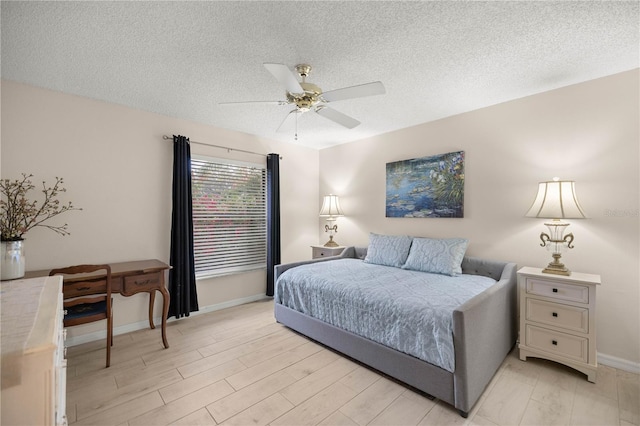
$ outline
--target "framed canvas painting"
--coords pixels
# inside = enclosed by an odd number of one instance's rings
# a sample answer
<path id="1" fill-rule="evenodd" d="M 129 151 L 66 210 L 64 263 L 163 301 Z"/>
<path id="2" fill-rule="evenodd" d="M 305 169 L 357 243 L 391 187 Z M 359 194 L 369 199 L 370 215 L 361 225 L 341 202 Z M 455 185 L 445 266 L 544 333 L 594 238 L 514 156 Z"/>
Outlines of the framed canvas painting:
<path id="1" fill-rule="evenodd" d="M 452 218 L 462 218 L 464 213 L 464 150 L 432 156 L 387 163 L 386 168 L 386 217 L 425 218 L 447 217 Z"/>

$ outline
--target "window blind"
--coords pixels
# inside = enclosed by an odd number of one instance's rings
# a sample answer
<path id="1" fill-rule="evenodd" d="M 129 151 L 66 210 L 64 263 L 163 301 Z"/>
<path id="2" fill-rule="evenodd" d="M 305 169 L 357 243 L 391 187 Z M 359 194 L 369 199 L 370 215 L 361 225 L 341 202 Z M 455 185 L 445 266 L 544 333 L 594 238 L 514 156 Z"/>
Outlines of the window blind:
<path id="1" fill-rule="evenodd" d="M 264 166 L 254 165 L 207 158 L 195 157 L 191 160 L 192 170 L 192 191 L 195 269 L 197 278 L 228 274 L 262 268 L 266 268 L 266 201 L 265 190 L 266 174 Z"/>

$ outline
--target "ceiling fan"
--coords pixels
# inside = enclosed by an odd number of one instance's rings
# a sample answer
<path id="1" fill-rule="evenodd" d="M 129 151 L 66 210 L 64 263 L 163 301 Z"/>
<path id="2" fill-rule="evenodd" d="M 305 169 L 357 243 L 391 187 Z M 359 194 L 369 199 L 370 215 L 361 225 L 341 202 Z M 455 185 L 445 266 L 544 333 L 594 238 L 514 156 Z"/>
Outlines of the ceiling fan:
<path id="1" fill-rule="evenodd" d="M 285 123 L 294 118 L 296 122 L 296 140 L 297 138 L 297 115 L 311 111 L 344 127 L 351 129 L 359 125 L 359 121 L 328 106 L 328 103 L 349 99 L 384 94 L 385 90 L 383 84 L 379 81 L 323 92 L 321 88 L 314 84 L 306 81 L 312 67 L 307 64 L 298 64 L 294 68 L 302 81 L 300 82 L 289 68 L 283 64 L 271 63 L 264 63 L 265 68 L 275 77 L 286 90 L 285 94 L 286 100 L 272 101 L 224 102 L 220 104 L 261 103 L 284 105 L 293 105 L 294 107 L 288 114 L 277 130 L 287 127 Z"/>

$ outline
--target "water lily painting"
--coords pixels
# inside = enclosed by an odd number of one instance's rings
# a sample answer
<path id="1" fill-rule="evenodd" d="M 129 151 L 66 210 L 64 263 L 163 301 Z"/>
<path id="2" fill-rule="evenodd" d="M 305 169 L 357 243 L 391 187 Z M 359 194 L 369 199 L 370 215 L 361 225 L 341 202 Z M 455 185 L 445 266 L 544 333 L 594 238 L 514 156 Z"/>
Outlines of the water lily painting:
<path id="1" fill-rule="evenodd" d="M 386 217 L 427 218 L 447 217 L 452 218 L 462 218 L 464 211 L 464 151 L 459 151 L 439 155 L 395 162 L 386 164 Z"/>

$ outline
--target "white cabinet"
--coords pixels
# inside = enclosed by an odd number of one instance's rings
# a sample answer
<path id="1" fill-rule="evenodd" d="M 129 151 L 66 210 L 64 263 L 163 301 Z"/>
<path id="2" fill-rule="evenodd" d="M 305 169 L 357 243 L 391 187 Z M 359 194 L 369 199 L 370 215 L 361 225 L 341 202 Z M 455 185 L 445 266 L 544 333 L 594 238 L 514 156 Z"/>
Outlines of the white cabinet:
<path id="1" fill-rule="evenodd" d="M 519 353 L 521 361 L 531 357 L 542 358 L 562 363 L 586 374 L 589 381 L 595 382 L 597 371 L 596 332 L 595 328 L 596 312 L 596 288 L 601 282 L 600 276 L 573 272 L 570 276 L 552 275 L 544 273 L 539 268 L 523 267 L 518 272 L 518 277 L 520 304 L 520 334 Z"/>
<path id="2" fill-rule="evenodd" d="M 333 247 L 317 246 L 312 246 L 312 257 L 313 259 L 325 257 L 336 256 L 341 254 L 345 248 L 344 246 Z"/>
<path id="3" fill-rule="evenodd" d="M 0 283 L 2 358 L 1 420 L 2 425 L 66 425 L 66 361 L 64 357 L 64 339 L 62 293 L 62 276 L 8 281 Z"/>

